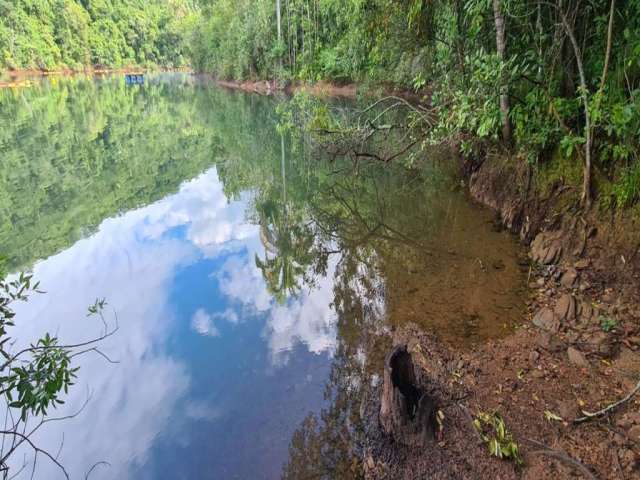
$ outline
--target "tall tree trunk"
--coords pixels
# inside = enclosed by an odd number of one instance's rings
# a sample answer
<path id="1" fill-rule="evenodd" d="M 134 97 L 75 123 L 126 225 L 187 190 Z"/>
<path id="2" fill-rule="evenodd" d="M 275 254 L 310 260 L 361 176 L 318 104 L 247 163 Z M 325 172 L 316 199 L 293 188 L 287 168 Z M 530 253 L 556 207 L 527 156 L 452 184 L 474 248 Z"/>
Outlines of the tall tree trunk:
<path id="1" fill-rule="evenodd" d="M 580 93 L 583 103 L 585 119 L 585 162 L 583 168 L 583 180 L 582 203 L 586 208 L 590 207 L 592 199 L 591 194 L 592 145 L 593 141 L 592 128 L 589 107 L 589 95 L 585 72 L 584 71 L 581 52 L 572 28 L 571 27 L 564 12 L 560 11 L 561 20 L 574 51 L 575 59 L 579 74 L 580 86 Z"/>
<path id="2" fill-rule="evenodd" d="M 280 47 L 282 43 L 282 37 L 281 14 L 281 0 L 276 0 L 276 6 L 277 26 L 277 30 L 278 46 Z M 279 64 L 280 70 L 279 76 L 282 72 L 283 64 L 282 54 L 280 54 Z"/>
<path id="3" fill-rule="evenodd" d="M 506 46 L 505 23 L 503 14 L 501 10 L 502 4 L 502 0 L 493 0 L 493 6 L 496 35 L 496 43 L 498 56 L 503 63 L 506 57 Z M 509 117 L 509 112 L 510 108 L 507 83 L 503 75 L 500 88 L 500 108 L 502 120 L 502 137 L 505 142 L 510 143 L 512 135 L 511 130 L 511 123 Z"/>
<path id="4" fill-rule="evenodd" d="M 604 88 L 606 82 L 606 78 L 609 65 L 612 45 L 613 27 L 613 22 L 615 10 L 615 0 L 611 0 L 607 34 L 607 41 L 605 54 L 605 58 L 599 91 L 602 92 Z"/>
<path id="5" fill-rule="evenodd" d="M 276 0 L 276 5 L 277 25 L 277 34 L 278 42 L 281 42 L 282 38 L 281 19 L 281 0 Z"/>

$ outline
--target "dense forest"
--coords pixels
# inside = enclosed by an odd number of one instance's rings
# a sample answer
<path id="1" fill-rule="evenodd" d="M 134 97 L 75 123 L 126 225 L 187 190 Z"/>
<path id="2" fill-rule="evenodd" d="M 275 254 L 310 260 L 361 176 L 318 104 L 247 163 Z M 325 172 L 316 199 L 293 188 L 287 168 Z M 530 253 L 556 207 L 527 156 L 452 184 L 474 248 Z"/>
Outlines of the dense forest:
<path id="1" fill-rule="evenodd" d="M 0 4 L 0 68 L 53 69 L 68 68 L 77 69 L 87 66 L 101 66 L 112 67 L 150 65 L 181 66 L 187 61 L 182 41 L 184 25 L 193 9 L 188 0 L 2 0 Z"/>
<path id="2" fill-rule="evenodd" d="M 497 141 L 513 146 L 527 164 L 544 170 L 543 182 L 563 181 L 581 186 L 582 203 L 589 204 L 596 186 L 605 207 L 617 207 L 633 205 L 640 196 L 640 164 L 638 160 L 640 118 L 640 2 L 592 1 L 531 2 L 507 0 L 431 1 L 319 1 L 301 0 L 242 2 L 219 0 L 204 6 L 190 41 L 193 66 L 231 78 L 282 78 L 288 80 L 312 80 L 357 81 L 363 83 L 386 83 L 428 93 L 428 103 L 438 108 L 436 125 L 431 129 L 430 140 L 437 142 L 454 137 L 462 138 L 462 149 L 471 154 Z"/>
<path id="3" fill-rule="evenodd" d="M 283 82 L 326 80 L 378 85 L 385 84 L 420 92 L 438 115 L 436 124 L 430 125 L 429 142 L 458 138 L 465 154 L 477 154 L 496 144 L 509 146 L 530 167 L 536 169 L 544 185 L 560 180 L 578 186 L 583 204 L 589 205 L 596 191 L 604 207 L 624 207 L 636 204 L 640 196 L 640 107 L 640 0 L 565 0 L 528 2 L 521 0 L 416 0 L 401 2 L 394 0 L 170 0 L 82 0 L 21 0 L 0 3 L 0 63 L 7 68 L 54 68 L 59 67 L 143 65 L 173 66 L 186 64 L 224 79 L 277 79 Z"/>

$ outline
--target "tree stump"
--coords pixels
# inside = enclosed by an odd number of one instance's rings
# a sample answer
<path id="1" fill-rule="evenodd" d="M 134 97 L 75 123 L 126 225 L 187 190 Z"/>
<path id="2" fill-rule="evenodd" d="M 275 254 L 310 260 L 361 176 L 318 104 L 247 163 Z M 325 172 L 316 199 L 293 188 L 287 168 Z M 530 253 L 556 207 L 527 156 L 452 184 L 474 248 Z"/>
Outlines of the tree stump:
<path id="1" fill-rule="evenodd" d="M 383 430 L 396 441 L 408 446 L 423 446 L 434 439 L 436 405 L 434 399 L 420 388 L 416 379 L 416 372 L 411 355 L 407 350 L 406 344 L 394 348 L 385 359 L 383 386 L 380 413 L 380 420 Z"/>

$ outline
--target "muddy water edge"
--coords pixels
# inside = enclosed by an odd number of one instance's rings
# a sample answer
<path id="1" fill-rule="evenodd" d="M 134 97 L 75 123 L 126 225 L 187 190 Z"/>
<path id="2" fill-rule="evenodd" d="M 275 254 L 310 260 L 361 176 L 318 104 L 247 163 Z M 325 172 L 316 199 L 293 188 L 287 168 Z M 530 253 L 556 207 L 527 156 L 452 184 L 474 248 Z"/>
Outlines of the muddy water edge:
<path id="1" fill-rule="evenodd" d="M 511 335 L 473 344 L 469 349 L 454 348 L 418 327 L 419 321 L 397 327 L 393 333 L 393 345 L 406 346 L 422 379 L 418 379 L 437 400 L 443 414 L 442 430 L 426 448 L 406 447 L 382 434 L 370 447 L 363 461 L 365 478 L 516 478 L 539 479 L 575 478 L 627 479 L 640 477 L 640 399 L 635 395 L 606 415 L 576 423 L 587 412 L 596 412 L 636 391 L 640 375 L 640 259 L 638 253 L 640 230 L 637 219 L 621 216 L 612 218 L 596 210 L 586 214 L 577 209 L 575 196 L 560 183 L 547 190 L 528 181 L 528 173 L 513 159 L 504 155 L 460 162 L 472 199 L 493 209 L 498 223 L 513 233 L 527 248 L 529 263 L 527 276 L 528 304 Z M 472 425 L 479 412 L 498 412 L 519 449 L 523 464 L 491 458 L 485 442 Z M 373 422 L 379 406 L 371 405 Z"/>

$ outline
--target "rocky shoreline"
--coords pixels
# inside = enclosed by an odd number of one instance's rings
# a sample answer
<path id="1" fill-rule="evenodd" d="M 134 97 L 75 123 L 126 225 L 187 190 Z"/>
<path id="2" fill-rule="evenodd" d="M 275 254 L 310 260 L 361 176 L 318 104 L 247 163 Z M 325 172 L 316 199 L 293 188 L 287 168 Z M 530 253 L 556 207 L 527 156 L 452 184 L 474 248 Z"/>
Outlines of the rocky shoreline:
<path id="1" fill-rule="evenodd" d="M 452 479 L 503 478 L 544 479 L 573 478 L 624 479 L 640 478 L 640 394 L 635 395 L 605 415 L 577 422 L 589 412 L 596 412 L 627 397 L 637 386 L 640 379 L 640 268 L 638 223 L 626 218 L 605 219 L 597 212 L 584 213 L 574 205 L 571 189 L 558 183 L 545 196 L 532 184 L 529 173 L 520 171 L 503 156 L 463 165 L 471 198 L 494 209 L 501 223 L 528 245 L 530 255 L 528 314 L 513 335 L 462 351 L 444 345 L 431 335 L 411 327 L 393 333 L 393 345 L 406 345 L 420 378 L 430 379 L 423 387 L 436 392 L 444 420 L 441 433 L 425 448 L 405 446 L 382 433 L 372 437 L 363 462 L 365 478 L 423 478 Z M 472 423 L 479 412 L 498 412 L 516 443 L 524 462 L 521 467 L 512 461 L 492 457 Z M 379 408 L 379 402 L 371 401 L 372 412 Z"/>

